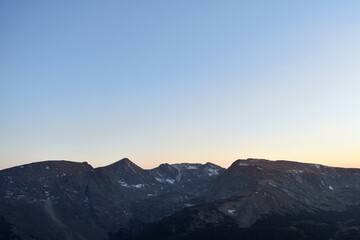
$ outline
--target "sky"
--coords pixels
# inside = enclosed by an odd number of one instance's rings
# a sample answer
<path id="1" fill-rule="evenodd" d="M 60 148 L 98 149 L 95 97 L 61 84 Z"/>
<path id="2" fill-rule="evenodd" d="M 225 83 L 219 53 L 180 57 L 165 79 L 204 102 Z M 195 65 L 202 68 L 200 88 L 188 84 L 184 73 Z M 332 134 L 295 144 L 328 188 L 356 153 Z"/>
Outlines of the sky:
<path id="1" fill-rule="evenodd" d="M 89 163 L 95 167 L 107 165 L 127 156 L 142 168 L 153 168 L 161 163 L 196 162 L 212 162 L 227 168 L 235 159 L 250 158 L 282 159 L 344 167 L 360 167 L 360 1 L 339 1 L 276 1 L 213 1 L 209 0 L 187 1 L 66 1 L 21 1 L 5 0 L 0 2 L 0 169 L 37 161 L 62 159 Z"/>

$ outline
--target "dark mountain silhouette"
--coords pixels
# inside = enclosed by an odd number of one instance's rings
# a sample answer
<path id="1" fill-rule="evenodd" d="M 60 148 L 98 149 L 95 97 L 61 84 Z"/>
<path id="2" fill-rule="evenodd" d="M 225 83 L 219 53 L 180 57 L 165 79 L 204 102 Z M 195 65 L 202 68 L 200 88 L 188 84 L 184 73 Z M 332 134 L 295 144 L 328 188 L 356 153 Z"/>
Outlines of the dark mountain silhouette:
<path id="1" fill-rule="evenodd" d="M 226 170 L 212 163 L 200 164 L 162 164 L 158 167 L 150 170 L 143 169 L 126 158 L 105 167 L 93 168 L 89 164 L 64 161 L 45 161 L 11 168 L 0 171 L 0 239 L 163 239 L 350 239 L 357 239 L 360 235 L 360 169 L 335 168 L 316 164 L 309 164 L 287 161 L 272 161 L 257 159 L 237 160 Z"/>

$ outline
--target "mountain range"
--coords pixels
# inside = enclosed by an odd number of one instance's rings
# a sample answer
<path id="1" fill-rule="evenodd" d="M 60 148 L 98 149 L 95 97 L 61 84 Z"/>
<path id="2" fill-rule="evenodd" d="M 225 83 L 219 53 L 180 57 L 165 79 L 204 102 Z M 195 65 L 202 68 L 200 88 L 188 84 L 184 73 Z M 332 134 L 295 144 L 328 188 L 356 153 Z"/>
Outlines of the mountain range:
<path id="1" fill-rule="evenodd" d="M 225 169 L 213 163 L 199 164 L 188 163 L 172 164 L 163 164 L 153 169 L 143 169 L 126 158 L 104 167 L 94 168 L 86 162 L 81 163 L 66 161 L 46 161 L 18 166 L 0 171 L 0 239 L 37 240 L 64 239 L 68 240 L 129 239 L 263 239 L 360 239 L 360 169 L 340 168 L 288 161 L 271 161 L 263 159 L 250 159 L 236 160 L 229 168 Z"/>

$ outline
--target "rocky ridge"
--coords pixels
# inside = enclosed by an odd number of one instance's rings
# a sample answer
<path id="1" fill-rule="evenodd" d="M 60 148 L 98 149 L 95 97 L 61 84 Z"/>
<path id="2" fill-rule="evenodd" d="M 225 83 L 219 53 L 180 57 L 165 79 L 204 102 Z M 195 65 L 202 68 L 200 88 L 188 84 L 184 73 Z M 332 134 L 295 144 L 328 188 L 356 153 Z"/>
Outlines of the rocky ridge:
<path id="1" fill-rule="evenodd" d="M 210 239 L 206 234 L 212 231 L 235 237 L 242 236 L 245 240 L 248 233 L 255 228 L 260 233 L 274 224 L 270 219 L 286 220 L 284 226 L 275 226 L 273 232 L 276 240 L 278 231 L 289 239 L 299 239 L 299 236 L 308 237 L 301 228 L 307 220 L 315 223 L 310 226 L 327 226 L 326 230 L 320 230 L 330 234 L 333 239 L 340 238 L 351 232 L 352 236 L 360 232 L 360 219 L 351 214 L 360 213 L 360 169 L 334 168 L 316 164 L 309 164 L 287 161 L 272 161 L 260 159 L 237 160 L 226 170 L 212 163 L 200 164 L 163 164 L 153 169 L 143 169 L 126 158 L 102 168 L 93 168 L 89 164 L 64 161 L 46 161 L 0 170 L 0 239 L 155 239 L 196 239 L 200 236 Z M 316 216 L 326 216 L 330 214 L 340 221 L 329 225 L 326 217 L 315 220 Z"/>

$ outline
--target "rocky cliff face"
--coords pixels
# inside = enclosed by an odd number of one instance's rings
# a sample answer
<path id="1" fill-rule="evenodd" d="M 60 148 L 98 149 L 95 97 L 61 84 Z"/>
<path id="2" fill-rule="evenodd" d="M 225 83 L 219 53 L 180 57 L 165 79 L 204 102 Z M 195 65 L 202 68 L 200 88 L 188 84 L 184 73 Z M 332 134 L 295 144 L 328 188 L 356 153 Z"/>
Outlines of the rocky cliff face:
<path id="1" fill-rule="evenodd" d="M 313 234 L 324 233 L 324 237 L 329 237 L 342 239 L 349 235 L 356 236 L 360 231 L 360 169 L 333 168 L 314 164 L 307 164 L 285 161 L 272 161 L 255 159 L 237 160 L 226 170 L 212 163 L 200 164 L 163 164 L 156 168 L 147 170 L 141 168 L 126 158 L 106 167 L 92 168 L 89 164 L 63 161 L 49 161 L 29 164 L 0 171 L 0 239 L 124 239 L 128 238 L 149 239 L 196 239 L 200 237 L 210 239 L 221 233 L 229 239 L 241 236 L 245 239 L 258 234 L 279 239 L 277 233 L 289 239 L 305 238 Z M 314 232 L 306 232 L 309 226 L 313 226 Z M 335 221 L 329 224 L 329 215 Z"/>

